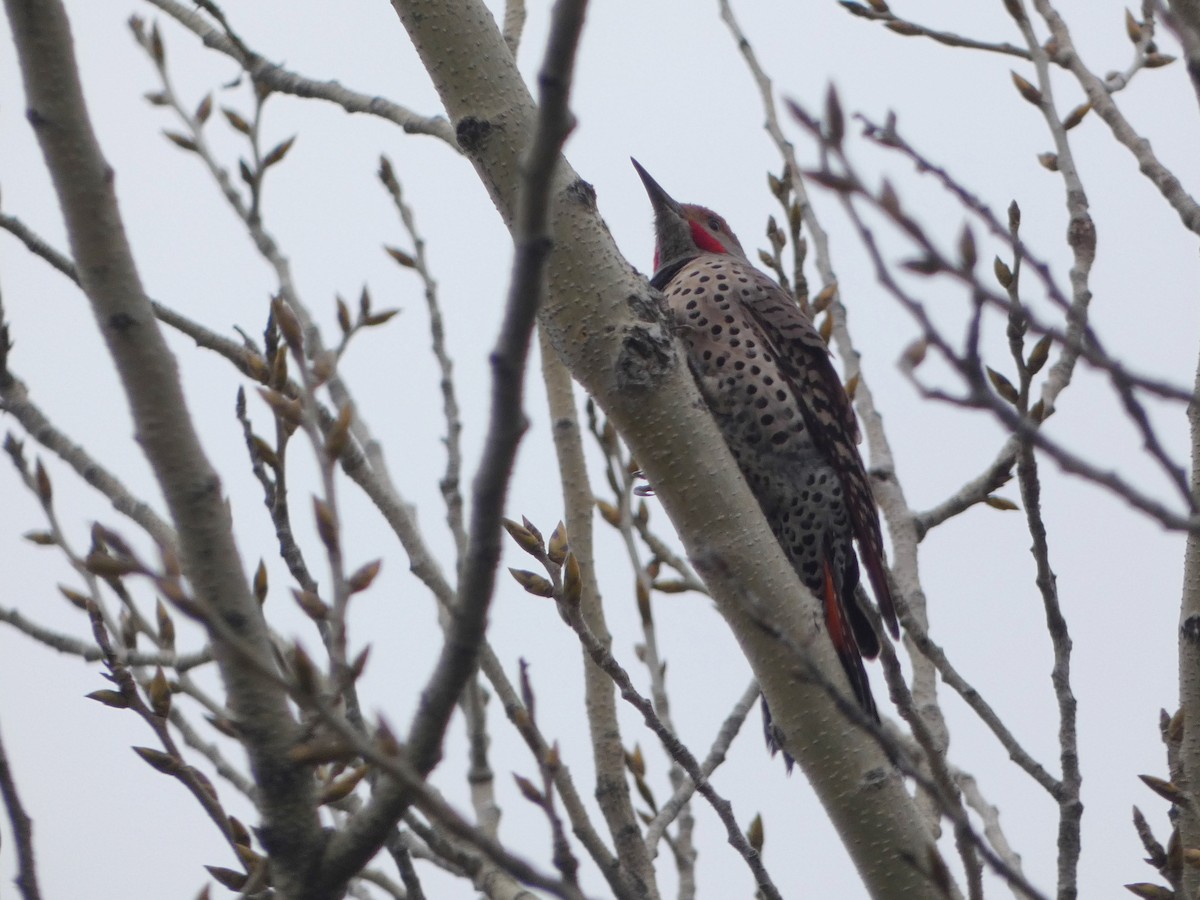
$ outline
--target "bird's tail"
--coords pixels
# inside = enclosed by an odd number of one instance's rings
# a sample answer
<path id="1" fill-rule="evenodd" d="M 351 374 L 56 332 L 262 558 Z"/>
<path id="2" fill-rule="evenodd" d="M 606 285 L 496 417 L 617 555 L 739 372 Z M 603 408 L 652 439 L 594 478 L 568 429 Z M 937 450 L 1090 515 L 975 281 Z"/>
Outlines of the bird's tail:
<path id="1" fill-rule="evenodd" d="M 861 630 L 857 619 L 862 619 L 861 624 L 874 642 L 874 648 L 866 648 L 871 656 L 878 654 L 878 639 L 864 615 L 854 605 L 856 601 L 852 590 L 853 586 L 842 585 L 840 591 L 830 560 L 824 560 L 824 576 L 821 596 L 828 633 L 859 704 L 865 713 L 878 723 L 880 719 L 873 697 L 863 660 L 864 653 L 857 635 Z"/>

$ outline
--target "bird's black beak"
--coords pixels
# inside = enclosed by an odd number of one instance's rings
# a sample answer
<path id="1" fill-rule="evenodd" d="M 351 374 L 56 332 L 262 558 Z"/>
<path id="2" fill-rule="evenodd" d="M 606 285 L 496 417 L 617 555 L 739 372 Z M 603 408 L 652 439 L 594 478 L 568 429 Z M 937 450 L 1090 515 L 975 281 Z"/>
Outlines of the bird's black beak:
<path id="1" fill-rule="evenodd" d="M 665 191 L 635 159 L 631 157 L 631 162 L 639 175 L 649 196 L 656 215 L 670 213 L 676 218 L 683 218 L 683 213 L 680 204 L 668 195 Z"/>

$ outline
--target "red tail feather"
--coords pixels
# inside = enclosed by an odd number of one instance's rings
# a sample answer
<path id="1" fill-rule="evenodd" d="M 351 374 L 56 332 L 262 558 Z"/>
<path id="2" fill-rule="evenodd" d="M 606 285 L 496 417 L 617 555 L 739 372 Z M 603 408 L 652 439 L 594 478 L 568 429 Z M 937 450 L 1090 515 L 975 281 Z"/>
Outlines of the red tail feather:
<path id="1" fill-rule="evenodd" d="M 827 629 L 840 661 L 861 708 L 876 721 L 880 719 L 871 691 L 861 652 L 854 635 L 846 604 L 855 602 L 853 596 L 843 598 L 838 592 L 833 569 L 827 557 L 824 563 L 824 586 L 822 599 Z"/>

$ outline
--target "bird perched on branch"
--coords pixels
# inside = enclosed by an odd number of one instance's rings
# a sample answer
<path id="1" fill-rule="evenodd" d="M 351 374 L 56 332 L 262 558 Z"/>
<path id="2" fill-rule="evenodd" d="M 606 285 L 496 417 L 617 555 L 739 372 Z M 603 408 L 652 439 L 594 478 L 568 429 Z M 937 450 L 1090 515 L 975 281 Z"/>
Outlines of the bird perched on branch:
<path id="1" fill-rule="evenodd" d="M 826 628 L 861 708 L 877 722 L 879 718 L 862 659 L 879 655 L 879 638 L 859 604 L 859 557 L 866 570 L 884 621 L 895 638 L 900 632 L 886 575 L 879 516 L 858 447 L 857 419 L 822 338 L 790 294 L 753 266 L 725 220 L 705 207 L 678 203 L 633 159 L 654 209 L 656 239 L 652 285 L 664 293 L 686 349 L 689 367 L 733 457 L 799 578 L 822 604 Z M 768 740 L 774 750 L 774 737 L 768 725 Z"/>

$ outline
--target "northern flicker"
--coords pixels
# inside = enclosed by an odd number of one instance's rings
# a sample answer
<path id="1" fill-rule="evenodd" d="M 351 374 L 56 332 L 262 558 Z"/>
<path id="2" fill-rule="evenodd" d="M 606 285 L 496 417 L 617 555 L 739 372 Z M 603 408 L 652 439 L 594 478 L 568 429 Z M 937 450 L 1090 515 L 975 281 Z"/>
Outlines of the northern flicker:
<path id="1" fill-rule="evenodd" d="M 898 638 L 898 625 L 886 575 L 878 512 L 857 444 L 859 439 L 856 416 L 821 336 L 791 296 L 748 261 L 744 249 L 723 218 L 703 206 L 679 204 L 634 160 L 654 208 L 656 241 L 652 285 L 664 293 L 685 346 L 690 370 L 739 468 L 799 578 L 822 604 L 826 628 L 860 706 L 878 722 L 878 715 L 862 660 L 879 654 L 879 639 L 859 605 L 859 556 L 889 631 Z M 768 742 L 775 743 L 768 724 Z"/>

